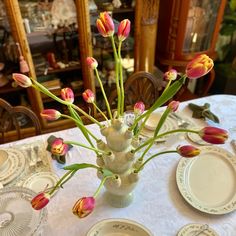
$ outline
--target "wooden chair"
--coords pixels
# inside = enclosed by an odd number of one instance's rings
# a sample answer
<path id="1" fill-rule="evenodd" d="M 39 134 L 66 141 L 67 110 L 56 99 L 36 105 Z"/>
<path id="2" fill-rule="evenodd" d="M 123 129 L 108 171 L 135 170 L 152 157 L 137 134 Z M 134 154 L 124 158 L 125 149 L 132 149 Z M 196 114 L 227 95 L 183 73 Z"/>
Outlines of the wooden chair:
<path id="1" fill-rule="evenodd" d="M 40 122 L 38 118 L 35 113 L 28 108 L 24 106 L 14 106 L 16 107 L 11 106 L 8 102 L 3 99 L 0 98 L 0 143 L 6 143 L 4 142 L 9 141 L 18 140 L 27 137 L 41 134 L 41 127 Z"/>
<path id="2" fill-rule="evenodd" d="M 125 82 L 124 86 L 125 96 L 125 110 L 128 110 L 134 108 L 132 107 L 136 102 L 141 101 L 144 103 L 146 108 L 149 108 L 155 101 L 159 96 L 160 92 L 163 88 L 161 80 L 160 80 L 150 73 L 148 72 L 143 71 L 139 71 L 134 73 L 130 76 L 128 78 Z M 108 99 L 109 103 L 113 108 L 115 103 L 116 105 L 117 99 L 116 101 L 117 95 L 117 91 L 113 90 L 110 95 Z"/>

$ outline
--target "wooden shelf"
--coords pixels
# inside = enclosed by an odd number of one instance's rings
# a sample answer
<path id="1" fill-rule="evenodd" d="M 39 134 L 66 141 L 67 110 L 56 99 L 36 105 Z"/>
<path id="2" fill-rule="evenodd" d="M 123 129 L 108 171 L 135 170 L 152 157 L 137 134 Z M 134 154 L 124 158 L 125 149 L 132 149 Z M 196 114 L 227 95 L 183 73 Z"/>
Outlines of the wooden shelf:
<path id="1" fill-rule="evenodd" d="M 12 87 L 11 82 L 10 80 L 9 83 L 8 83 L 4 86 L 0 88 L 0 94 L 5 94 L 13 92 L 21 91 L 25 89 L 19 86 L 17 87 Z"/>

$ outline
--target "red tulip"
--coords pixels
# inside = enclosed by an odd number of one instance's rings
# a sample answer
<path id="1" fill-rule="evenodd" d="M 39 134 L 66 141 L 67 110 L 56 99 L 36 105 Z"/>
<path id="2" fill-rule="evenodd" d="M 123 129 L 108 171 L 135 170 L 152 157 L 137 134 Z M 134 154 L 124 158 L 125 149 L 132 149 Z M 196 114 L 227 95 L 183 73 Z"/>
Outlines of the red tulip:
<path id="1" fill-rule="evenodd" d="M 186 67 L 186 74 L 189 79 L 196 79 L 205 75 L 213 68 L 214 64 L 213 60 L 210 58 L 205 54 L 201 54 L 201 55 L 196 56 L 193 60 L 188 63 Z"/>
<path id="2" fill-rule="evenodd" d="M 225 142 L 228 138 L 228 132 L 225 130 L 220 128 L 214 127 L 204 127 L 203 129 L 199 131 L 199 134 L 202 139 L 207 142 L 213 144 L 224 144 Z"/>
<path id="3" fill-rule="evenodd" d="M 70 103 L 73 103 L 74 101 L 74 94 L 72 90 L 73 89 L 67 88 L 63 88 L 61 91 L 61 95 L 62 99 Z"/>
<path id="4" fill-rule="evenodd" d="M 98 21 L 96 23 L 98 30 L 103 37 L 109 37 L 113 35 L 114 33 L 114 25 L 113 21 L 111 17 L 108 13 L 109 12 L 104 12 L 100 13 L 100 18 L 96 20 Z"/>
<path id="5" fill-rule="evenodd" d="M 181 146 L 177 148 L 177 152 L 183 157 L 189 158 L 194 157 L 200 154 L 200 149 L 197 148 L 193 146 L 189 145 L 183 145 L 185 146 Z"/>
<path id="6" fill-rule="evenodd" d="M 140 101 L 141 102 L 137 102 L 134 106 L 134 112 L 136 115 L 140 115 L 144 112 L 145 108 L 145 107 L 144 103 Z"/>
<path id="7" fill-rule="evenodd" d="M 82 93 L 82 95 L 84 100 L 88 103 L 93 103 L 95 99 L 94 93 L 89 89 L 88 89 L 86 90 Z"/>
<path id="8" fill-rule="evenodd" d="M 48 203 L 50 199 L 50 194 L 42 192 L 43 193 L 40 193 L 34 197 L 31 201 L 31 203 L 32 207 L 36 210 L 39 210 L 45 207 Z"/>
<path id="9" fill-rule="evenodd" d="M 59 119 L 61 117 L 61 113 L 58 111 L 54 109 L 46 109 L 44 110 L 40 113 L 41 117 L 45 118 L 46 120 L 53 121 Z"/>
<path id="10" fill-rule="evenodd" d="M 87 57 L 86 60 L 87 64 L 90 69 L 94 69 L 97 68 L 98 64 L 97 60 L 95 58 L 91 57 Z"/>
<path id="11" fill-rule="evenodd" d="M 17 84 L 18 85 L 25 88 L 30 87 L 32 84 L 31 79 L 27 76 L 23 74 L 18 73 L 14 73 L 13 72 L 12 77 Z"/>
<path id="12" fill-rule="evenodd" d="M 124 41 L 128 36 L 130 31 L 130 26 L 131 24 L 129 20 L 127 19 L 123 20 L 122 20 L 119 25 L 118 28 L 118 33 L 117 31 L 118 38 L 120 41 Z"/>
<path id="13" fill-rule="evenodd" d="M 64 143 L 63 140 L 64 139 L 58 138 L 57 138 L 52 142 L 51 147 L 51 153 L 54 155 L 64 156 L 68 151 L 69 149 L 69 145 Z"/>
<path id="14" fill-rule="evenodd" d="M 173 112 L 177 111 L 178 108 L 180 103 L 179 101 L 172 101 L 168 104 L 168 108 Z"/>
<path id="15" fill-rule="evenodd" d="M 75 204 L 72 209 L 73 214 L 79 217 L 79 218 L 83 218 L 89 215 L 93 210 L 95 206 L 95 198 L 93 197 L 84 197 L 80 199 L 79 199 Z"/>
<path id="16" fill-rule="evenodd" d="M 170 80 L 175 80 L 176 79 L 178 74 L 176 70 L 174 69 L 170 69 L 169 71 L 165 72 L 164 77 L 164 79 L 169 81 Z"/>

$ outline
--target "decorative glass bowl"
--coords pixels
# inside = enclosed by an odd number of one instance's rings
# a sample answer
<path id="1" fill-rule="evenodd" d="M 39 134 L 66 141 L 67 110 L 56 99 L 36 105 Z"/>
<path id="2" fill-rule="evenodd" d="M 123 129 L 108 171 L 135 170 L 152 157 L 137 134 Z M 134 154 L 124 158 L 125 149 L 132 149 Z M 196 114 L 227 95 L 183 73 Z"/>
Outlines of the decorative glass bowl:
<path id="1" fill-rule="evenodd" d="M 6 187 L 0 190 L 0 236 L 16 236 L 23 235 L 21 236 L 40 235 L 43 227 L 42 227 L 46 221 L 47 216 L 47 212 L 46 208 L 42 209 L 41 211 L 37 211 L 33 209 L 30 202 L 32 198 L 36 195 L 36 193 L 26 188 L 18 187 Z"/>

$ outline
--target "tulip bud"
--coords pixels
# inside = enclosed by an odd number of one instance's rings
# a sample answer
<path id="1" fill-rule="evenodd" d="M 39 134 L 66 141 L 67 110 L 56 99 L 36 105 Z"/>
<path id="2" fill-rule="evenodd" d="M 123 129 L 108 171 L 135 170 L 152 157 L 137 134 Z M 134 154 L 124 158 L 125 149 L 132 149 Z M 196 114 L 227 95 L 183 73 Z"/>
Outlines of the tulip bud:
<path id="1" fill-rule="evenodd" d="M 200 149 L 197 148 L 193 146 L 189 145 L 183 145 L 185 146 L 177 147 L 177 152 L 183 157 L 189 158 L 194 157 L 200 154 Z"/>
<path id="2" fill-rule="evenodd" d="M 95 58 L 91 57 L 87 57 L 86 60 L 87 64 L 90 69 L 94 69 L 97 68 L 98 64 L 97 60 Z"/>
<path id="3" fill-rule="evenodd" d="M 27 76 L 23 74 L 18 73 L 14 73 L 13 72 L 12 77 L 16 83 L 18 85 L 25 88 L 30 87 L 32 84 L 31 79 Z"/>
<path id="4" fill-rule="evenodd" d="M 61 95 L 62 99 L 70 103 L 73 103 L 74 101 L 74 94 L 72 90 L 73 89 L 67 88 L 63 88 L 61 91 Z"/>
<path id="5" fill-rule="evenodd" d="M 89 215 L 93 210 L 95 206 L 95 198 L 93 197 L 84 197 L 80 199 L 79 199 L 75 204 L 72 209 L 73 214 L 79 217 L 79 218 L 83 218 Z"/>
<path id="6" fill-rule="evenodd" d="M 89 103 L 93 103 L 95 99 L 94 93 L 89 89 L 85 90 L 82 94 L 83 98 L 85 101 L 85 102 Z"/>
<path id="7" fill-rule="evenodd" d="M 31 201 L 31 203 L 32 207 L 36 210 L 39 210 L 45 207 L 48 203 L 50 199 L 50 194 L 42 192 L 43 193 L 40 193 L 34 197 Z"/>
<path id="8" fill-rule="evenodd" d="M 196 56 L 193 60 L 188 63 L 186 67 L 186 74 L 189 79 L 196 79 L 205 75 L 213 68 L 214 64 L 213 60 L 210 58 L 205 54 L 201 54 L 201 55 Z"/>
<path id="9" fill-rule="evenodd" d="M 120 41 L 124 41 L 128 36 L 130 31 L 130 24 L 131 24 L 129 20 L 127 19 L 123 20 L 122 20 L 119 25 L 118 28 L 118 33 L 117 31 L 118 38 Z"/>
<path id="10" fill-rule="evenodd" d="M 171 81 L 176 79 L 178 74 L 176 70 L 174 69 L 170 69 L 169 71 L 165 72 L 164 77 L 164 79 L 169 81 L 170 79 Z"/>
<path id="11" fill-rule="evenodd" d="M 96 20 L 98 21 L 96 23 L 98 30 L 103 37 L 109 37 L 113 35 L 114 33 L 114 24 L 112 19 L 110 15 L 106 12 L 102 12 L 101 14 L 100 12 L 100 18 Z"/>
<path id="12" fill-rule="evenodd" d="M 49 121 L 53 121 L 59 119 L 61 117 L 61 113 L 58 111 L 54 109 L 46 109 L 44 110 L 40 113 L 41 117 L 42 117 Z"/>
<path id="13" fill-rule="evenodd" d="M 136 104 L 135 102 L 134 108 L 134 112 L 136 115 L 140 115 L 144 112 L 145 108 L 145 106 L 143 102 L 137 102 Z"/>
<path id="14" fill-rule="evenodd" d="M 64 140 L 60 138 L 56 138 L 52 143 L 51 146 L 51 150 L 50 150 L 53 155 L 59 156 L 63 156 L 67 153 L 69 149 L 69 145 L 64 143 L 63 141 Z"/>
<path id="15" fill-rule="evenodd" d="M 198 132 L 199 136 L 205 141 L 212 144 L 224 144 L 225 142 L 228 138 L 228 132 L 225 130 L 220 128 L 214 127 L 204 127 L 203 129 Z"/>
<path id="16" fill-rule="evenodd" d="M 180 103 L 179 101 L 171 101 L 168 105 L 167 107 L 173 112 L 177 111 L 178 108 Z"/>

